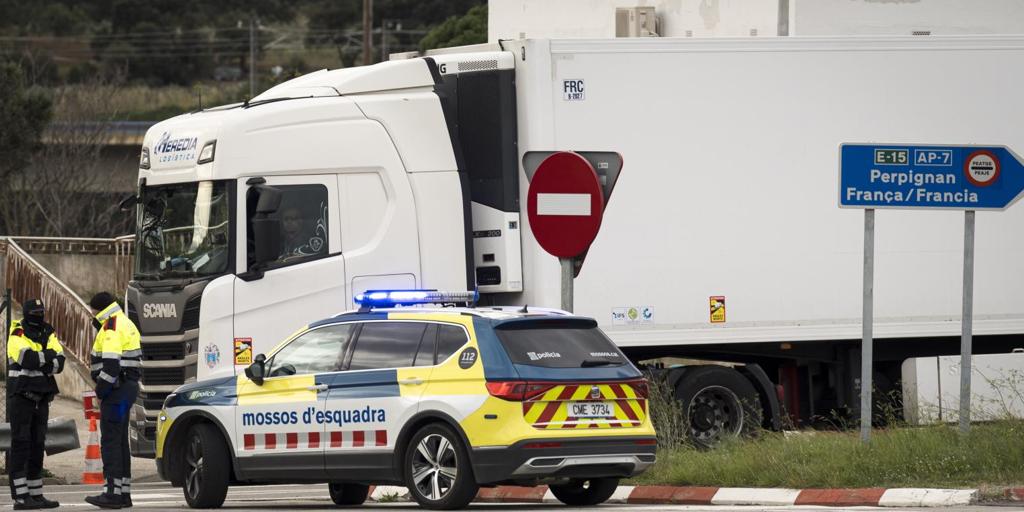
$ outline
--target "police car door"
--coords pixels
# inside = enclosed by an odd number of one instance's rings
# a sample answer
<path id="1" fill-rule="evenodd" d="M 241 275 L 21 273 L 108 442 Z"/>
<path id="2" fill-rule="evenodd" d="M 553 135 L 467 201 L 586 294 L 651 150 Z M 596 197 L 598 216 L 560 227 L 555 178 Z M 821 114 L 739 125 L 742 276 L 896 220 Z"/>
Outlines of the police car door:
<path id="1" fill-rule="evenodd" d="M 329 386 L 326 410 L 325 461 L 329 478 L 369 480 L 394 479 L 393 454 L 397 437 L 402 428 L 419 410 L 419 400 L 431 371 L 434 340 L 437 334 L 437 324 L 412 321 L 369 321 L 361 324 L 349 360 L 348 369 L 335 375 Z"/>
<path id="2" fill-rule="evenodd" d="M 324 470 L 324 409 L 329 381 L 334 373 L 342 368 L 354 328 L 352 324 L 334 324 L 313 328 L 301 334 L 281 348 L 266 361 L 267 377 L 260 386 L 243 376 L 238 376 L 238 406 L 236 410 L 236 453 L 239 466 L 246 478 L 275 480 L 290 479 L 322 479 Z"/>

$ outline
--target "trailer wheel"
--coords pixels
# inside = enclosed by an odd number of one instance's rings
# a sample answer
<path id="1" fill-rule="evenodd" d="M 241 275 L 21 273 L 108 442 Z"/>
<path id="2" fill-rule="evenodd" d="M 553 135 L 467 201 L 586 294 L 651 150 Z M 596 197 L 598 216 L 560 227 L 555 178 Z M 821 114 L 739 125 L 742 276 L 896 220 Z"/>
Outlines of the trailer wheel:
<path id="1" fill-rule="evenodd" d="M 755 432 L 761 423 L 759 397 L 750 382 L 738 372 L 728 367 L 708 365 L 689 369 L 676 384 L 676 397 L 680 400 L 687 430 L 687 437 L 696 447 L 711 448 L 725 439 Z"/>

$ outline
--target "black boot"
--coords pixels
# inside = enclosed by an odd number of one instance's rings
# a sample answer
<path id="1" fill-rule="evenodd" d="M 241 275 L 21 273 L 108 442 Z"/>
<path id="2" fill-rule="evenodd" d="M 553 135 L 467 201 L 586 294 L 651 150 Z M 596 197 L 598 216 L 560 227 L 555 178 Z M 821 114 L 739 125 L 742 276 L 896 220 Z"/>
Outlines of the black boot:
<path id="1" fill-rule="evenodd" d="M 121 495 L 122 501 L 122 507 L 125 508 L 131 508 L 133 505 L 132 501 L 131 496 L 130 494 L 123 494 Z"/>
<path id="2" fill-rule="evenodd" d="M 51 500 L 46 499 L 42 494 L 32 496 L 41 506 L 41 508 L 46 509 L 58 508 L 60 506 L 59 502 Z"/>
<path id="3" fill-rule="evenodd" d="M 122 500 L 120 495 L 104 493 L 98 495 L 84 498 L 86 502 L 95 506 L 106 509 L 118 509 L 122 508 Z"/>
<path id="4" fill-rule="evenodd" d="M 43 508 L 41 503 L 33 498 L 33 497 L 26 494 L 24 495 L 18 495 L 13 501 L 13 510 L 35 510 Z"/>

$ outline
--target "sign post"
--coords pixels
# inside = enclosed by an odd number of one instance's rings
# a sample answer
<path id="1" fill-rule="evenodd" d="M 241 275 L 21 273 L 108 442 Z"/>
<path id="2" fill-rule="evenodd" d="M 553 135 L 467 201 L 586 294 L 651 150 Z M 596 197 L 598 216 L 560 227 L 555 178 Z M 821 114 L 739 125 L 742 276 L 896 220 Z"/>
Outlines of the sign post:
<path id="1" fill-rule="evenodd" d="M 596 237 L 600 227 L 605 201 L 600 179 L 593 166 L 582 155 L 572 152 L 558 152 L 548 155 L 533 171 L 527 196 L 527 213 L 533 235 L 543 249 L 559 259 L 561 271 L 561 308 L 570 313 L 573 309 L 574 258 L 584 253 Z"/>
<path id="2" fill-rule="evenodd" d="M 864 213 L 864 241 L 863 246 L 864 256 L 863 267 L 862 334 L 861 357 L 861 399 L 860 403 L 861 417 L 861 440 L 866 443 L 870 440 L 872 414 L 873 364 L 873 290 L 874 260 L 874 209 L 866 209 Z"/>
<path id="3" fill-rule="evenodd" d="M 970 412 L 975 210 L 1003 210 L 1020 198 L 1024 189 L 1024 162 L 1005 146 L 923 145 L 889 144 L 841 144 L 840 152 L 839 207 L 865 209 L 864 258 L 864 293 L 861 392 L 861 424 L 862 440 L 869 441 L 871 421 L 871 403 L 874 231 L 874 209 L 879 208 L 906 209 L 940 209 L 965 211 L 961 348 L 960 427 L 962 433 L 968 433 L 970 426 Z"/>
<path id="4" fill-rule="evenodd" d="M 970 429 L 971 380 L 972 372 L 972 335 L 973 301 L 974 243 L 975 214 L 974 210 L 967 210 L 965 214 L 964 243 L 962 312 L 960 396 L 959 424 L 961 433 L 968 433 Z"/>

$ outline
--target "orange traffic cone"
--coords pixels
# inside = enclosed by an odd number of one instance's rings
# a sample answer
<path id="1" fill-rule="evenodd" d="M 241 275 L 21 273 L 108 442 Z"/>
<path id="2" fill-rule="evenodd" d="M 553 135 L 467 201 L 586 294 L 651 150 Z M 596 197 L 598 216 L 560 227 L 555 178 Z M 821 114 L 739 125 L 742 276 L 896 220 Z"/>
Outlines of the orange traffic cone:
<path id="1" fill-rule="evenodd" d="M 89 418 L 89 439 L 85 453 L 85 468 L 82 475 L 82 484 L 105 484 L 102 472 L 99 440 L 95 418 Z"/>

